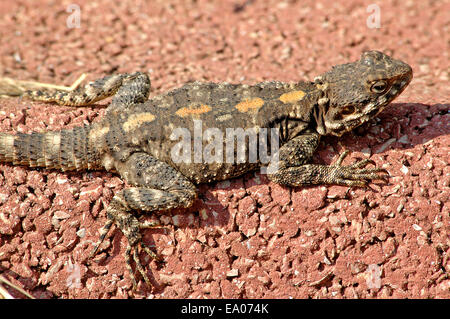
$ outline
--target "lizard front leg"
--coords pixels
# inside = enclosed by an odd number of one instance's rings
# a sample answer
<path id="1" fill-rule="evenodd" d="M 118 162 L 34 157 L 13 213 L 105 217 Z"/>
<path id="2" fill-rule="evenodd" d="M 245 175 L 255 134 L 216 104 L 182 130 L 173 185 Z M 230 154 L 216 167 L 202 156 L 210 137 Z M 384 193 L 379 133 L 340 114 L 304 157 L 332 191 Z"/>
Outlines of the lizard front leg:
<path id="1" fill-rule="evenodd" d="M 128 241 L 125 257 L 127 266 L 132 278 L 134 288 L 137 284 L 131 265 L 131 258 L 135 261 L 136 267 L 148 285 L 152 286 L 139 259 L 139 247 L 152 257 L 156 258 L 155 254 L 146 246 L 142 242 L 142 237 L 140 230 L 144 228 L 157 227 L 159 225 L 149 222 L 143 222 L 139 220 L 135 213 L 165 210 L 180 207 L 190 207 L 197 196 L 196 187 L 179 172 L 169 165 L 156 159 L 145 153 L 134 153 L 126 161 L 116 163 L 116 170 L 132 187 L 124 189 L 115 195 L 107 208 L 107 214 L 108 220 L 100 234 L 100 239 L 90 256 L 94 255 L 111 227 L 114 223 L 122 231 Z"/>
<path id="2" fill-rule="evenodd" d="M 346 186 L 366 186 L 369 181 L 374 180 L 386 180 L 386 170 L 379 168 L 364 168 L 368 164 L 374 164 L 373 160 L 365 159 L 348 166 L 342 166 L 343 159 L 348 155 L 348 151 L 343 152 L 335 163 L 331 165 L 308 164 L 313 154 L 319 143 L 320 137 L 319 133 L 310 132 L 296 137 L 282 146 L 279 151 L 278 168 L 275 172 L 268 174 L 268 178 L 272 181 L 281 184 L 289 186 L 298 186 L 314 184 L 334 184 Z"/>

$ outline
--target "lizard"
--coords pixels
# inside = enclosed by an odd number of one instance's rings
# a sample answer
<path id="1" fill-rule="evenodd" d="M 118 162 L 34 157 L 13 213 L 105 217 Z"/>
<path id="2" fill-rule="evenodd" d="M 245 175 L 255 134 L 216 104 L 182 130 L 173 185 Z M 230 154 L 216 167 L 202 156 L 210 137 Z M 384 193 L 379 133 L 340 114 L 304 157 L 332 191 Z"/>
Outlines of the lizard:
<path id="1" fill-rule="evenodd" d="M 107 76 L 70 91 L 54 90 L 39 90 L 25 91 L 22 96 L 37 101 L 51 102 L 68 106 L 90 105 L 107 97 L 113 97 L 102 119 L 85 126 L 39 133 L 0 133 L 0 162 L 62 170 L 104 170 L 116 173 L 130 185 L 114 195 L 106 209 L 107 221 L 99 233 L 99 239 L 92 251 L 90 258 L 95 255 L 112 225 L 116 225 L 127 239 L 125 262 L 135 288 L 137 284 L 131 261 L 148 286 L 152 286 L 138 256 L 143 251 L 153 258 L 159 258 L 142 240 L 141 230 L 159 226 L 156 222 L 146 221 L 143 216 L 149 212 L 164 212 L 176 208 L 189 208 L 197 198 L 197 185 L 236 177 L 264 165 L 260 160 L 250 162 L 248 155 L 241 162 L 225 161 L 174 161 L 172 150 L 178 142 L 171 137 L 176 128 L 185 128 L 188 133 L 194 133 L 196 122 L 225 135 L 227 128 L 255 128 L 256 134 L 262 134 L 264 128 L 276 129 L 279 147 L 269 166 L 276 163 L 277 169 L 266 173 L 270 181 L 291 187 L 315 184 L 332 184 L 363 187 L 373 180 L 387 180 L 389 174 L 385 169 L 365 166 L 376 164 L 370 159 L 366 158 L 347 166 L 341 165 L 348 152 L 344 151 L 333 165 L 312 164 L 312 157 L 319 144 L 321 136 L 330 135 L 339 136 L 372 119 L 405 89 L 412 79 L 412 67 L 379 51 L 367 51 L 355 62 L 338 65 L 311 81 L 301 81 L 293 83 L 274 81 L 261 82 L 253 85 L 242 84 L 194 82 L 149 98 L 151 85 L 149 76 L 142 72 L 116 74 Z M 253 145 L 248 137 L 242 147 L 246 155 Z M 193 143 L 206 144 L 207 138 L 196 139 L 188 134 Z"/>

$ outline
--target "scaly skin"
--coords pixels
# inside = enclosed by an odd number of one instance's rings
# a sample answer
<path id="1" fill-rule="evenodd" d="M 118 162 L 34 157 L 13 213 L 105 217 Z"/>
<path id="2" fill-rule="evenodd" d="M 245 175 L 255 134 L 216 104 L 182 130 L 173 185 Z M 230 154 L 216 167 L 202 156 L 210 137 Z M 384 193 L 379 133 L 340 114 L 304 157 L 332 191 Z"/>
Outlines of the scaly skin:
<path id="1" fill-rule="evenodd" d="M 252 148 L 267 129 L 276 128 L 280 135 L 271 135 L 278 139 L 280 147 L 279 152 L 270 153 L 271 160 L 268 178 L 274 182 L 290 186 L 299 186 L 311 184 L 335 184 L 349 186 L 365 186 L 370 180 L 386 180 L 386 170 L 365 167 L 373 161 L 363 160 L 348 166 L 341 166 L 347 152 L 343 153 L 334 165 L 319 165 L 310 162 L 322 135 L 340 136 L 374 117 L 402 92 L 412 79 L 412 71 L 409 65 L 376 51 L 362 53 L 360 61 L 337 66 L 310 82 L 286 83 L 271 81 L 253 85 L 195 82 L 149 99 L 150 81 L 145 73 L 123 74 L 108 76 L 70 92 L 27 91 L 23 96 L 31 99 L 71 106 L 88 105 L 107 97 L 114 96 L 102 121 L 88 126 L 55 132 L 12 135 L 0 132 L 0 162 L 64 170 L 104 169 L 116 172 L 132 186 L 115 194 L 107 209 L 108 222 L 100 233 L 100 239 L 93 249 L 93 256 L 112 225 L 119 227 L 128 240 L 126 262 L 135 287 L 137 283 L 131 265 L 131 258 L 135 261 L 137 269 L 150 286 L 149 280 L 139 260 L 139 247 L 152 256 L 157 257 L 142 243 L 140 229 L 154 227 L 158 225 L 138 220 L 142 213 L 191 206 L 197 196 L 196 184 L 222 180 L 238 176 L 265 164 L 260 158 L 252 162 L 250 155 Z M 231 137 L 234 145 L 234 135 L 226 129 L 248 133 L 254 129 L 256 139 L 247 138 L 242 145 L 242 162 L 237 162 L 238 151 L 231 148 L 231 153 L 227 151 L 226 137 Z M 176 161 L 172 152 L 180 143 L 180 136 L 188 139 L 194 146 L 194 153 L 189 146 L 186 161 Z M 206 138 L 194 140 L 199 128 L 204 134 L 222 138 L 219 147 Z M 219 155 L 209 162 L 204 158 L 205 153 Z M 176 128 L 184 128 L 185 135 L 174 136 Z M 195 145 L 203 151 L 197 153 Z"/>

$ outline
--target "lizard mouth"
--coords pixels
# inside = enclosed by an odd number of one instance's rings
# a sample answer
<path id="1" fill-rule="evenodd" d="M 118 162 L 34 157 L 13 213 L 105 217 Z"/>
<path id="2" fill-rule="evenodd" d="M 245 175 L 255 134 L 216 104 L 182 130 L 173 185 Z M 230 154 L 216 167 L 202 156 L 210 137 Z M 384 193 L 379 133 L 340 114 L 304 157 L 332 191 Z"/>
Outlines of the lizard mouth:
<path id="1" fill-rule="evenodd" d="M 412 79 L 412 71 L 406 72 L 403 76 L 393 81 L 390 88 L 386 92 L 373 102 L 368 103 L 364 108 L 360 114 L 354 113 L 348 116 L 344 121 L 343 125 L 339 128 L 339 132 L 332 132 L 332 134 L 340 134 L 339 136 L 346 132 L 359 126 L 373 118 L 383 111 L 393 100 L 403 92 L 408 85 Z"/>
<path id="2" fill-rule="evenodd" d="M 344 108 L 343 113 L 338 115 L 338 119 L 332 121 L 328 121 L 323 118 L 323 113 L 316 117 L 316 122 L 318 125 L 318 129 L 322 128 L 319 133 L 325 132 L 332 135 L 341 136 L 345 133 L 363 124 L 376 116 L 384 110 L 405 88 L 409 82 L 403 82 L 394 86 L 382 96 L 379 97 L 376 101 L 368 103 L 363 109 L 359 111 L 353 106 Z M 351 109 L 355 111 L 347 114 L 344 113 Z"/>

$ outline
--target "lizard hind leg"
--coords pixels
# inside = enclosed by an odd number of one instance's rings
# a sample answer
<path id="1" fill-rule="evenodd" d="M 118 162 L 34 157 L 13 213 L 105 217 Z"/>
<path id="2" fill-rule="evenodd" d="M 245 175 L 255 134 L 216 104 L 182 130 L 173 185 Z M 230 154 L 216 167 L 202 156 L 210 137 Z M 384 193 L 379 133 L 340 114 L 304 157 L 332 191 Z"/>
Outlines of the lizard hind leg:
<path id="1" fill-rule="evenodd" d="M 197 196 L 196 187 L 184 176 L 173 167 L 145 153 L 133 153 L 125 162 L 119 161 L 114 165 L 117 171 L 132 187 L 126 188 L 115 194 L 107 209 L 108 221 L 100 234 L 100 239 L 93 251 L 95 253 L 113 223 L 120 229 L 128 241 L 125 256 L 126 264 L 132 278 L 134 287 L 136 287 L 136 280 L 131 264 L 133 260 L 136 265 L 136 269 L 150 287 L 150 281 L 139 259 L 139 248 L 153 258 L 157 257 L 142 241 L 141 229 L 160 227 L 158 223 L 150 221 L 141 221 L 137 218 L 145 212 L 165 211 L 174 208 L 191 206 Z"/>
<path id="2" fill-rule="evenodd" d="M 125 73 L 107 76 L 70 91 L 64 90 L 28 90 L 23 93 L 22 97 L 37 101 L 50 102 L 54 102 L 60 105 L 73 106 L 80 106 L 89 105 L 106 98 L 117 94 L 115 100 L 123 105 L 129 105 L 135 103 L 143 102 L 148 99 L 150 91 L 150 80 L 147 74 L 141 72 L 137 72 L 132 74 Z"/>
<path id="3" fill-rule="evenodd" d="M 131 276 L 134 289 L 137 285 L 137 284 L 131 264 L 131 260 L 133 259 L 139 272 L 147 284 L 151 286 L 150 280 L 146 274 L 143 267 L 140 262 L 139 257 L 139 245 L 151 258 L 159 260 L 158 256 L 142 243 L 142 237 L 140 233 L 140 229 L 147 228 L 158 228 L 162 226 L 155 222 L 146 221 L 140 222 L 138 218 L 125 210 L 123 204 L 121 197 L 116 195 L 107 209 L 107 214 L 108 220 L 100 232 L 98 241 L 95 245 L 89 257 L 93 258 L 114 223 L 118 226 L 128 240 L 125 256 L 126 266 Z"/>
<path id="4" fill-rule="evenodd" d="M 154 228 L 161 228 L 160 224 L 152 221 L 140 221 L 137 216 L 132 213 L 136 211 L 148 211 L 158 209 L 165 207 L 176 207 L 180 201 L 178 194 L 173 194 L 169 191 L 136 187 L 132 187 L 123 190 L 116 194 L 113 198 L 107 209 L 107 214 L 108 220 L 100 233 L 100 238 L 92 251 L 91 256 L 95 254 L 112 225 L 115 224 L 122 232 L 128 241 L 125 253 L 125 261 L 133 282 L 133 287 L 136 288 L 137 284 L 134 272 L 131 265 L 131 260 L 134 261 L 137 270 L 149 286 L 152 286 L 148 277 L 139 259 L 139 248 L 149 255 L 154 259 L 159 260 L 158 256 L 153 252 L 142 241 L 141 229 Z"/>

